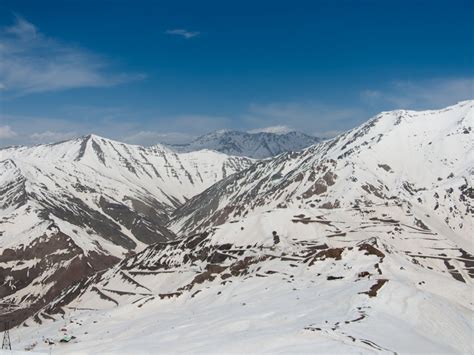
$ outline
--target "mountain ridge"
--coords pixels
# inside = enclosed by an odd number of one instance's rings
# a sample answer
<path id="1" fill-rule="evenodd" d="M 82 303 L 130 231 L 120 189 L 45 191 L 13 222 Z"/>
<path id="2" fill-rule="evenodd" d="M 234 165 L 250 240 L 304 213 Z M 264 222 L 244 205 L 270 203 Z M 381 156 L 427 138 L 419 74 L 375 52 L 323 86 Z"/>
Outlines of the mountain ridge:
<path id="1" fill-rule="evenodd" d="M 381 185 L 375 177 L 381 172 L 391 179 L 391 170 L 398 165 L 405 172 L 418 171 L 409 178 L 419 181 L 407 181 L 408 186 L 395 182 L 393 194 L 406 193 L 412 183 L 420 185 L 426 183 L 421 181 L 420 177 L 425 176 L 432 177 L 433 170 L 446 171 L 446 177 L 437 177 L 429 183 L 436 185 L 437 178 L 444 180 L 449 175 L 458 171 L 448 171 L 448 163 L 430 164 L 430 170 L 419 170 L 417 166 L 422 166 L 426 154 L 444 155 L 456 164 L 453 169 L 461 169 L 465 179 L 469 178 L 469 164 L 463 165 L 461 158 L 465 155 L 472 161 L 473 149 L 468 138 L 472 131 L 472 111 L 473 101 L 466 101 L 441 110 L 421 111 L 393 111 L 379 114 L 362 125 L 335 138 L 305 149 L 300 152 L 283 154 L 273 159 L 258 162 L 247 171 L 233 176 L 233 182 L 226 180 L 219 182 L 212 187 L 213 191 L 206 191 L 207 196 L 197 196 L 188 203 L 192 210 L 208 216 L 211 212 L 202 205 L 208 196 L 219 196 L 224 191 L 236 191 L 235 196 L 229 195 L 221 205 L 227 209 L 216 212 L 223 217 L 233 206 L 254 205 L 261 203 L 266 206 L 273 206 L 288 202 L 281 199 L 267 197 L 264 202 L 258 199 L 259 191 L 274 196 L 282 193 L 290 198 L 295 194 L 306 200 L 317 197 L 321 202 L 307 202 L 319 205 L 341 203 L 345 200 L 345 192 L 333 197 L 326 194 L 327 190 L 337 183 L 336 170 L 343 169 L 346 177 L 341 191 L 358 186 L 360 199 L 366 194 L 379 198 L 373 194 L 387 194 L 375 186 Z M 415 146 L 414 155 L 407 152 L 401 161 L 390 146 L 398 143 L 400 139 L 411 140 L 420 140 L 408 131 L 398 132 L 397 127 L 405 120 L 406 125 L 413 125 L 413 118 L 418 115 L 425 121 L 433 115 L 447 115 L 454 110 L 466 111 L 461 119 L 453 117 L 450 122 L 439 121 L 446 125 L 438 134 L 435 126 L 434 133 L 430 136 L 429 130 L 423 128 L 427 137 L 423 142 L 423 147 L 410 142 L 399 147 L 403 149 Z M 443 139 L 451 140 L 455 133 L 460 139 L 464 147 L 459 147 L 458 152 L 450 150 L 446 153 L 436 147 L 435 139 L 441 139 L 445 129 L 453 131 L 450 136 L 445 135 Z M 365 171 L 371 173 L 370 182 L 364 187 L 351 181 L 351 174 L 367 165 Z M 258 177 L 258 185 L 250 187 L 247 192 L 246 181 L 257 180 L 253 175 Z M 178 223 L 183 223 L 183 207 L 176 211 Z M 343 163 L 350 165 L 350 169 L 336 168 Z M 352 158 L 363 153 L 363 158 L 357 161 Z M 295 189 L 288 192 L 281 190 L 289 188 L 291 183 Z M 215 207 L 220 204 L 212 199 L 211 205 Z M 243 201 L 245 193 L 249 194 L 248 200 Z M 375 153 L 379 162 L 373 163 Z M 371 149 L 381 146 L 378 152 Z M 453 141 L 452 146 L 460 144 Z M 464 182 L 460 176 L 455 178 Z M 239 213 L 238 206 L 235 213 Z"/>
<path id="2" fill-rule="evenodd" d="M 171 211 L 194 195 L 224 177 L 251 164 L 251 159 L 229 156 L 216 152 L 207 151 L 179 154 L 159 145 L 149 148 L 125 144 L 93 135 L 89 135 L 66 141 L 30 147 L 4 148 L 0 152 L 0 297 L 6 303 L 32 304 L 33 310 L 55 297 L 62 288 L 105 267 L 110 267 L 124 256 L 141 250 L 150 244 L 160 241 L 172 240 L 177 236 L 166 227 Z M 41 259 L 34 256 L 36 249 L 56 251 L 58 256 L 45 254 Z M 20 309 L 16 320 L 20 321 L 27 312 Z M 67 273 L 77 276 L 68 280 Z M 43 285 L 43 289 L 37 289 L 34 284 Z M 46 284 L 52 285 L 49 291 Z"/>
<path id="3" fill-rule="evenodd" d="M 254 133 L 231 130 L 219 130 L 199 137 L 189 143 L 183 144 L 172 144 L 168 146 L 178 152 L 188 152 L 203 149 L 209 149 L 219 151 L 230 155 L 243 156 L 258 159 L 268 158 L 289 151 L 296 151 L 320 142 L 320 138 L 315 137 L 302 133 L 294 131 L 285 133 L 258 132 Z"/>

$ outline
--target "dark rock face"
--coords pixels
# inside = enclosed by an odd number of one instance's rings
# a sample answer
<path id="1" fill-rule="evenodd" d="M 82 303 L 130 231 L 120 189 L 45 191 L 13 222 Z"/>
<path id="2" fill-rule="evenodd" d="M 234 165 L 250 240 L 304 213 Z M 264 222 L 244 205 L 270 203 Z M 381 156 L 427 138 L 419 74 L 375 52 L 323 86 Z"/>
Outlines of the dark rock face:
<path id="1" fill-rule="evenodd" d="M 152 208 L 137 200 L 132 200 L 133 203 L 142 213 L 133 210 L 126 205 L 121 203 L 115 203 L 107 201 L 104 197 L 101 197 L 99 203 L 100 206 L 105 213 L 113 219 L 129 229 L 137 239 L 146 244 L 152 244 L 157 242 L 161 242 L 175 238 L 175 235 L 165 227 L 166 219 L 160 216 Z"/>
<path id="2" fill-rule="evenodd" d="M 134 250 L 137 245 L 135 241 L 122 232 L 122 226 L 127 227 L 139 241 L 148 244 L 174 239 L 175 235 L 164 226 L 167 220 L 160 205 L 153 209 L 153 204 L 147 205 L 140 201 L 132 201 L 137 210 L 132 209 L 123 204 L 109 202 L 104 198 L 99 199 L 103 214 L 91 208 L 80 199 L 64 194 L 62 203 L 55 204 L 52 200 L 25 193 L 24 187 L 25 181 L 20 178 L 12 185 L 7 185 L 5 191 L 0 191 L 0 198 L 10 206 L 22 206 L 31 198 L 41 202 L 42 208 L 35 210 L 39 218 L 50 223 L 47 233 L 26 244 L 21 244 L 0 250 L 0 299 L 2 304 L 13 304 L 14 308 L 2 306 L 0 319 L 10 319 L 10 326 L 15 326 L 60 295 L 64 289 L 77 282 L 82 282 L 99 271 L 109 268 L 118 262 L 120 258 L 110 255 L 97 242 L 93 243 L 93 251 L 86 251 L 79 247 L 70 236 L 60 231 L 53 221 L 56 217 L 80 229 L 91 231 L 97 235 L 127 250 Z M 2 222 L 8 223 L 8 219 Z"/>
<path id="3" fill-rule="evenodd" d="M 81 200 L 72 196 L 63 196 L 64 202 L 67 204 L 54 204 L 47 200 L 43 202 L 46 206 L 43 212 L 44 219 L 48 219 L 51 214 L 74 225 L 85 228 L 86 227 L 90 228 L 103 238 L 108 240 L 127 249 L 133 249 L 137 246 L 136 243 L 122 232 L 120 225 L 115 222 L 106 215 L 100 213 L 96 210 L 92 209 Z"/>
<path id="4" fill-rule="evenodd" d="M 4 249 L 0 255 L 0 262 L 9 267 L 0 267 L 0 297 L 4 304 L 12 303 L 17 306 L 12 308 L 3 306 L 0 319 L 10 320 L 10 326 L 15 326 L 57 297 L 65 288 L 101 270 L 107 269 L 118 262 L 118 258 L 108 255 L 100 254 L 94 251 L 86 253 L 68 236 L 52 227 L 50 231 L 27 246 L 21 245 L 15 248 Z M 24 295 L 21 299 L 16 299 L 14 294 L 28 288 L 32 293 Z M 33 293 L 35 289 L 39 293 Z"/>
<path id="5" fill-rule="evenodd" d="M 13 160 L 8 159 L 0 162 L 0 170 L 13 171 L 12 178 L 0 187 L 0 209 L 4 209 L 10 207 L 15 207 L 17 208 L 22 206 L 27 202 L 28 197 L 25 186 L 26 178 L 23 176 Z"/>
<path id="6" fill-rule="evenodd" d="M 124 232 L 124 226 L 140 241 L 147 244 L 174 239 L 175 235 L 164 226 L 168 220 L 169 208 L 150 197 L 145 202 L 129 197 L 130 207 L 124 203 L 115 203 L 109 198 L 100 196 L 98 209 L 59 186 L 59 193 L 52 192 L 50 187 L 35 181 L 37 189 L 27 189 L 27 180 L 14 161 L 7 160 L 0 163 L 10 177 L 0 188 L 0 208 L 19 210 L 49 226 L 45 234 L 5 248 L 0 248 L 0 304 L 13 305 L 1 309 L 2 316 L 11 319 L 11 326 L 14 326 L 57 297 L 62 291 L 73 283 L 80 282 L 101 270 L 107 269 L 119 261 L 118 256 L 113 256 L 101 246 L 101 239 L 123 248 L 124 252 L 133 251 L 137 246 L 137 242 Z M 93 240 L 84 242 L 91 249 L 86 251 L 73 240 L 79 236 L 64 233 L 56 224 L 55 220 L 65 221 L 73 226 L 72 234 L 80 230 L 94 236 Z M 88 197 L 99 193 L 96 189 L 88 187 L 86 182 L 78 180 L 72 187 Z M 17 212 L 3 216 L 0 222 L 0 237 L 10 237 L 1 231 L 2 227 L 17 223 L 14 219 Z"/>
<path id="7" fill-rule="evenodd" d="M 366 294 L 370 297 L 376 297 L 378 292 L 388 281 L 387 279 L 378 279 L 376 283 L 372 285 L 369 291 L 362 293 Z"/>

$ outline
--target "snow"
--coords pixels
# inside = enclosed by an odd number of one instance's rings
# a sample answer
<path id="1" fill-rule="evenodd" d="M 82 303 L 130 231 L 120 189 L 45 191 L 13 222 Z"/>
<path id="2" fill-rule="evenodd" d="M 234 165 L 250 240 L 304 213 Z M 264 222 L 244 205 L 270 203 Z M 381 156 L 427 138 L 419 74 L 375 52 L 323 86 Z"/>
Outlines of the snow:
<path id="1" fill-rule="evenodd" d="M 36 314 L 41 323 L 33 318 L 11 331 L 16 349 L 23 349 L 35 344 L 34 351 L 65 353 L 302 353 L 474 353 L 473 264 L 474 259 L 472 201 L 470 194 L 474 162 L 473 117 L 474 101 L 466 101 L 442 110 L 383 112 L 363 125 L 333 139 L 295 153 L 284 153 L 274 158 L 256 162 L 247 169 L 222 179 L 212 167 L 213 158 L 221 167 L 227 156 L 210 151 L 176 154 L 158 147 L 151 148 L 149 162 L 164 156 L 163 180 L 175 178 L 174 183 L 160 185 L 159 191 L 146 176 L 147 164 L 140 156 L 141 149 L 102 142 L 102 138 L 90 137 L 101 144 L 104 160 L 87 150 L 75 175 L 94 168 L 100 181 L 92 185 L 94 174 L 85 173 L 91 180 L 86 183 L 118 200 L 136 187 L 165 197 L 165 191 L 184 203 L 187 191 L 204 187 L 204 182 L 197 182 L 188 190 L 176 187 L 176 182 L 191 181 L 182 170 L 190 172 L 193 182 L 215 177 L 219 181 L 179 207 L 170 226 L 183 239 L 151 245 L 82 285 L 66 290 L 54 301 Z M 67 156 L 68 165 L 79 156 L 80 150 L 60 147 L 54 157 Z M 22 169 L 11 166 L 5 173 L 5 181 L 14 181 Z M 141 172 L 136 179 L 125 163 L 134 160 L 135 170 Z M 58 342 L 65 335 L 76 336 L 68 343 Z M 24 150 L 6 154 L 14 161 Z M 89 193 L 80 197 L 94 207 Z M 59 179 L 63 174 L 53 170 L 48 175 Z M 273 245 L 273 232 L 280 237 L 281 243 Z M 60 307 L 64 314 L 51 312 L 53 306 Z M 27 211 L 19 209 L 19 218 L 26 218 Z M 55 220 L 62 230 L 68 228 L 62 221 Z M 50 339 L 55 345 L 45 344 L 44 339 Z M 48 177 L 37 182 L 48 184 Z M 32 174 L 26 181 L 35 181 Z"/>
<path id="2" fill-rule="evenodd" d="M 25 174 L 30 178 L 42 178 L 36 175 L 42 170 L 48 173 L 44 180 L 48 179 L 57 174 L 65 174 L 85 178 L 89 185 L 96 185 L 100 187 L 113 186 L 118 190 L 121 184 L 132 184 L 137 189 L 142 189 L 167 202 L 172 203 L 166 196 L 172 196 L 182 202 L 205 189 L 223 177 L 249 165 L 252 160 L 241 158 L 231 157 L 221 153 L 210 151 L 195 152 L 181 155 L 177 154 L 162 146 L 156 146 L 149 148 L 125 144 L 96 136 L 92 135 L 82 138 L 55 144 L 0 150 L 0 160 L 9 159 L 23 163 L 22 170 L 26 169 Z M 28 169 L 25 165 L 34 165 L 33 169 Z"/>
<path id="3" fill-rule="evenodd" d="M 15 183 L 21 184 L 21 178 L 25 180 L 27 193 L 31 196 L 35 196 L 66 209 L 70 207 L 67 202 L 61 201 L 63 196 L 70 196 L 79 199 L 92 209 L 101 212 L 98 204 L 99 196 L 105 196 L 120 203 L 128 203 L 127 198 L 132 197 L 145 202 L 151 198 L 171 207 L 188 199 L 224 177 L 244 168 L 252 162 L 248 159 L 230 157 L 221 153 L 209 151 L 202 151 L 178 155 L 163 147 L 144 148 L 121 143 L 92 135 L 82 138 L 51 145 L 43 145 L 32 147 L 11 148 L 0 150 L 0 160 L 3 160 L 4 168 L 0 170 L 0 185 L 5 186 Z M 0 245 L 5 247 L 24 239 L 31 240 L 43 234 L 47 226 L 32 211 L 38 210 L 44 207 L 43 203 L 30 200 L 28 207 L 22 206 L 18 209 L 13 203 L 3 207 L 0 216 L 12 221 L 5 227 L 1 226 L 4 237 L 0 239 Z M 56 216 L 51 217 L 60 229 L 71 237 L 85 250 L 96 249 L 86 240 L 95 239 L 106 246 L 108 242 L 97 236 Z M 138 250 L 143 249 L 144 244 L 137 240 L 131 232 L 124 230 L 125 234 L 139 245 Z M 88 188 L 83 190 L 77 188 L 79 184 Z M 112 245 L 105 248 L 111 251 L 116 247 Z M 121 255 L 115 251 L 112 255 Z M 84 145 L 84 153 L 80 151 Z M 93 148 L 99 146 L 99 150 Z"/>
<path id="4" fill-rule="evenodd" d="M 150 289 L 147 293 L 155 296 L 109 294 L 119 302 L 118 306 L 93 295 L 89 290 L 67 308 L 64 318 L 53 322 L 45 320 L 41 326 L 32 322 L 13 331 L 23 340 L 16 345 L 20 347 L 43 338 L 59 340 L 65 332 L 78 338 L 67 344 L 55 344 L 52 350 L 62 353 L 95 353 L 99 352 L 152 353 L 160 352 L 173 353 L 311 353 L 315 351 L 335 353 L 376 353 L 384 351 L 402 353 L 472 353 L 472 283 L 464 284 L 438 270 L 430 270 L 415 264 L 401 252 L 407 247 L 423 250 L 404 238 L 410 233 L 407 227 L 395 241 L 381 237 L 386 255 L 380 266 L 384 273 L 378 276 L 372 266 L 380 260 L 375 255 L 364 255 L 355 248 L 345 250 L 340 261 L 327 259 L 311 265 L 298 261 L 285 261 L 278 257 L 255 264 L 246 277 L 234 276 L 223 281 L 220 277 L 196 286 L 178 297 L 160 299 L 157 294 L 170 293 L 188 282 L 203 265 L 185 265 L 158 275 L 133 276 L 136 280 Z M 347 247 L 380 235 L 381 229 L 389 230 L 389 225 L 381 222 L 339 238 L 325 237 L 333 227 L 318 223 L 290 223 L 291 219 L 306 210 L 276 210 L 219 227 L 210 238 L 210 245 L 221 245 L 233 241 L 235 248 L 251 243 L 258 244 L 243 255 L 293 255 L 302 249 L 298 242 L 326 243 L 331 247 Z M 145 291 L 119 280 L 118 267 L 106 274 L 96 286 L 104 290 Z M 329 221 L 344 231 L 354 230 L 375 213 L 356 222 L 356 211 L 340 211 Z M 373 299 L 364 294 L 379 277 L 389 280 Z M 268 248 L 260 249 L 260 245 L 270 247 L 271 230 L 277 230 L 283 243 L 272 250 Z M 358 278 L 358 273 L 367 270 L 374 273 L 368 278 Z M 340 280 L 327 281 L 328 275 L 344 277 Z M 38 343 L 37 350 L 46 350 L 48 346 Z M 426 266 L 436 266 L 433 262 L 420 260 Z M 352 215 L 353 221 L 349 222 L 341 217 Z M 423 233 L 413 235 L 421 240 Z M 385 212 L 395 208 L 388 207 Z"/>

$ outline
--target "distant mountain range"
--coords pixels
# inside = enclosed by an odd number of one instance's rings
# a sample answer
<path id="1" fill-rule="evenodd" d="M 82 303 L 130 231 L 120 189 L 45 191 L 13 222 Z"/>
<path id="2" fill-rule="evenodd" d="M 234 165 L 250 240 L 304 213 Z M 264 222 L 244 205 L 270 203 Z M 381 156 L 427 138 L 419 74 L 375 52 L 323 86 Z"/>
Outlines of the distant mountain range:
<path id="1" fill-rule="evenodd" d="M 218 151 L 229 155 L 242 156 L 259 159 L 275 156 L 284 152 L 297 151 L 317 143 L 322 139 L 302 133 L 296 132 L 290 132 L 282 134 L 263 132 L 255 133 L 227 130 L 220 130 L 202 136 L 187 144 L 180 144 L 168 145 L 177 152 L 188 152 L 206 149 Z"/>

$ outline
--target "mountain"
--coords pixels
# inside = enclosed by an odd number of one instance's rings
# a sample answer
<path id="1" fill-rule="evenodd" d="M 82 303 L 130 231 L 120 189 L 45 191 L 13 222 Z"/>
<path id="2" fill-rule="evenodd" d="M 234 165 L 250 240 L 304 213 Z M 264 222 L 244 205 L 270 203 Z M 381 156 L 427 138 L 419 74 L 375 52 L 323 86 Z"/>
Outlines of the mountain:
<path id="1" fill-rule="evenodd" d="M 98 271 L 109 268 L 126 255 L 140 251 L 150 244 L 175 239 L 175 234 L 166 227 L 171 212 L 190 198 L 224 177 L 247 167 L 252 163 L 251 159 L 230 156 L 212 151 L 203 151 L 179 154 L 159 145 L 149 148 L 125 144 L 92 135 L 60 143 L 30 147 L 13 147 L 0 150 L 0 303 L 21 305 L 14 318 L 20 320 L 55 297 L 66 286 Z"/>
<path id="2" fill-rule="evenodd" d="M 468 217 L 472 211 L 472 176 L 474 172 L 474 160 L 472 138 L 473 117 L 472 110 L 473 101 L 467 101 L 441 110 L 415 112 L 403 110 L 381 113 L 364 124 L 335 138 L 310 147 L 302 151 L 283 154 L 272 159 L 257 162 L 248 169 L 221 181 L 176 210 L 172 230 L 183 233 L 194 232 L 204 227 L 243 217 L 253 211 L 263 211 L 273 208 L 301 207 L 326 210 L 398 203 L 409 203 L 406 209 L 418 214 L 420 220 L 433 219 L 450 229 L 463 244 L 470 243 Z"/>
<path id="3" fill-rule="evenodd" d="M 243 156 L 258 159 L 272 157 L 284 152 L 297 151 L 320 142 L 321 139 L 298 132 L 291 132 L 283 134 L 270 133 L 266 132 L 253 133 L 225 130 L 221 130 L 202 136 L 187 144 L 173 145 L 169 147 L 179 152 L 190 152 L 203 149 L 208 149 L 217 151 L 234 156 Z"/>
<path id="4" fill-rule="evenodd" d="M 381 113 L 364 124 L 342 135 L 304 150 L 261 161 L 216 183 L 177 208 L 168 228 L 180 237 L 174 240 L 156 243 L 105 271 L 96 274 L 68 288 L 16 330 L 20 347 L 46 351 L 50 345 L 63 352 L 180 352 L 225 353 L 231 352 L 308 353 L 316 351 L 326 353 L 472 353 L 473 314 L 472 281 L 474 276 L 473 235 L 474 101 L 466 101 L 444 109 L 418 112 L 401 110 Z M 59 342 L 65 336 L 72 340 L 67 345 Z"/>

